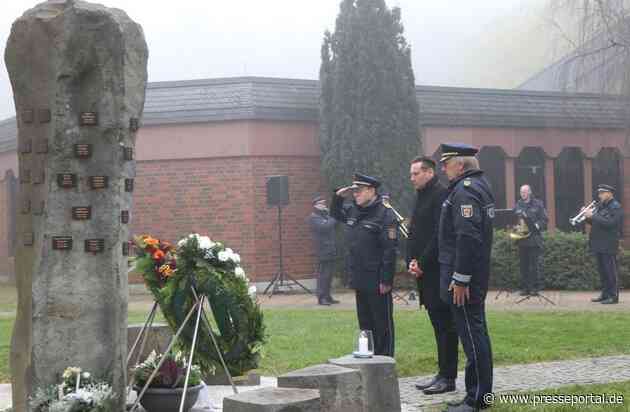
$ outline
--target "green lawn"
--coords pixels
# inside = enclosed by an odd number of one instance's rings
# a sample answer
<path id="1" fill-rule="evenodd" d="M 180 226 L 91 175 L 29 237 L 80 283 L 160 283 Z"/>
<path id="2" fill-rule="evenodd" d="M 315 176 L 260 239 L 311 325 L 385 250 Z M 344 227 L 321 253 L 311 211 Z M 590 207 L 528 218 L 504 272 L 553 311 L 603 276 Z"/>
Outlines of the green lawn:
<path id="1" fill-rule="evenodd" d="M 580 411 L 587 412 L 603 411 L 610 412 L 626 412 L 630 410 L 630 381 L 618 383 L 601 385 L 573 386 L 538 392 L 535 394 L 564 395 L 580 395 L 595 394 L 618 395 L 623 396 L 624 403 L 614 405 L 608 404 L 604 405 L 588 404 L 576 404 L 572 406 L 570 404 L 546 405 L 521 404 L 517 405 L 510 404 L 497 401 L 491 410 L 494 412 L 529 412 L 527 411 L 548 412 Z"/>
<path id="2" fill-rule="evenodd" d="M 630 313 L 559 312 L 534 313 L 530 312 L 490 312 L 488 321 L 493 343 L 495 365 L 515 364 L 617 354 L 630 353 Z M 352 311 L 275 309 L 264 311 L 269 337 L 260 369 L 265 375 L 277 375 L 310 365 L 325 362 L 330 358 L 347 354 L 352 351 L 357 327 L 356 314 Z M 396 316 L 396 356 L 400 377 L 434 373 L 436 359 L 434 339 L 426 313 L 417 311 L 397 311 Z M 11 330 L 13 319 L 6 316 L 0 316 L 0 383 L 9 381 L 8 360 Z M 135 323 L 142 323 L 145 313 L 130 313 L 130 320 Z M 465 357 L 461 355 L 459 368 L 463 368 Z"/>

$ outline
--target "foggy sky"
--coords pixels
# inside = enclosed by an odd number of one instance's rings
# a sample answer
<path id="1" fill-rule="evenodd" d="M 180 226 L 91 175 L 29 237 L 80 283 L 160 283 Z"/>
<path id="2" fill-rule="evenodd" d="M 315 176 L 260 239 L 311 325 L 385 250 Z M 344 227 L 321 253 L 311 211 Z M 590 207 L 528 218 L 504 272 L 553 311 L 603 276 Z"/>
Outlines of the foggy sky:
<path id="1" fill-rule="evenodd" d="M 177 80 L 237 76 L 264 76 L 315 79 L 318 75 L 320 60 L 319 53 L 324 29 L 333 30 L 340 0 L 236 0 L 228 1 L 189 0 L 167 1 L 143 0 L 108 0 L 103 2 L 106 6 L 122 8 L 143 27 L 149 48 L 149 81 Z M 507 73 L 499 79 L 489 77 L 486 63 L 501 59 L 504 53 L 494 45 L 492 38 L 504 37 L 494 29 L 503 26 L 508 32 L 513 25 L 523 24 L 525 11 L 541 0 L 388 0 L 388 6 L 401 6 L 406 38 L 412 47 L 414 70 L 417 84 L 444 85 L 475 87 L 513 87 L 533 70 L 527 67 L 512 78 Z M 13 0 L 3 2 L 0 18 L 0 43 L 4 51 L 13 21 L 39 1 Z M 0 119 L 12 116 L 14 112 L 12 93 L 3 57 L 0 72 Z M 530 45 L 514 44 L 506 45 L 504 41 L 501 47 L 532 49 Z M 529 61 L 524 66 L 535 64 Z"/>

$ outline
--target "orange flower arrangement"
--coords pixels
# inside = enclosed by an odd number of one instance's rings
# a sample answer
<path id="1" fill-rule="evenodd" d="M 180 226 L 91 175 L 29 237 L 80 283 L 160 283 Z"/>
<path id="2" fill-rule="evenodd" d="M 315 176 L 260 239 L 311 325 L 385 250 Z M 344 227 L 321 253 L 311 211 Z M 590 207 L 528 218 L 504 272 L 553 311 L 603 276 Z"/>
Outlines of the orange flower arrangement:
<path id="1" fill-rule="evenodd" d="M 173 276 L 176 271 L 176 263 L 175 248 L 170 242 L 163 242 L 158 239 L 148 235 L 143 235 L 141 236 L 135 236 L 134 241 L 137 247 L 145 251 L 153 259 L 155 266 L 155 272 L 156 276 L 159 281 L 164 281 Z"/>
<path id="2" fill-rule="evenodd" d="M 159 250 L 154 251 L 152 255 L 153 259 L 157 261 L 161 261 L 165 257 L 165 253 L 162 250 L 158 249 Z"/>

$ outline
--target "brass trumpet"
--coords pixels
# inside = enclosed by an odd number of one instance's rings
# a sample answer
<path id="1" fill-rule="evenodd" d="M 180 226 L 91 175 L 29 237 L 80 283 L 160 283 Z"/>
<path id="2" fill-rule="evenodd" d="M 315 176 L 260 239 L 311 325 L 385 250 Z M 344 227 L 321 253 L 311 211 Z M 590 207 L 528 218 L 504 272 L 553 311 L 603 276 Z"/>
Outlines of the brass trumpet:
<path id="1" fill-rule="evenodd" d="M 528 238 L 531 234 L 527 225 L 523 217 L 519 217 L 517 226 L 515 226 L 514 231 L 510 232 L 509 235 L 510 239 L 515 240 L 522 240 Z"/>
<path id="2" fill-rule="evenodd" d="M 388 196 L 382 196 L 382 202 L 385 207 L 392 210 L 398 223 L 398 228 L 400 232 L 403 237 L 408 238 L 409 236 L 409 231 L 404 222 L 404 218 L 391 204 Z"/>
<path id="3" fill-rule="evenodd" d="M 585 214 L 587 210 L 593 210 L 597 207 L 598 203 L 598 201 L 594 200 L 588 205 L 582 208 L 578 214 L 570 219 L 570 223 L 573 227 L 580 223 L 584 221 L 586 218 Z"/>

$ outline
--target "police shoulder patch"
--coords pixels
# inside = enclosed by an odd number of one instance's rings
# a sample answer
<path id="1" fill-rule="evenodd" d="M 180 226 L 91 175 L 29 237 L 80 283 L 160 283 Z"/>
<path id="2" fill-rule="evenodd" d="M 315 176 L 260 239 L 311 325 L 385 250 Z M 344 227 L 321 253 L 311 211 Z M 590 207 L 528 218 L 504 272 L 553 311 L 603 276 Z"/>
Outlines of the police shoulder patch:
<path id="1" fill-rule="evenodd" d="M 461 213 L 462 217 L 467 218 L 469 218 L 473 217 L 473 206 L 471 205 L 461 205 Z"/>
<path id="2" fill-rule="evenodd" d="M 472 182 L 469 178 L 466 178 L 463 183 L 465 187 L 466 186 L 470 186 Z"/>

